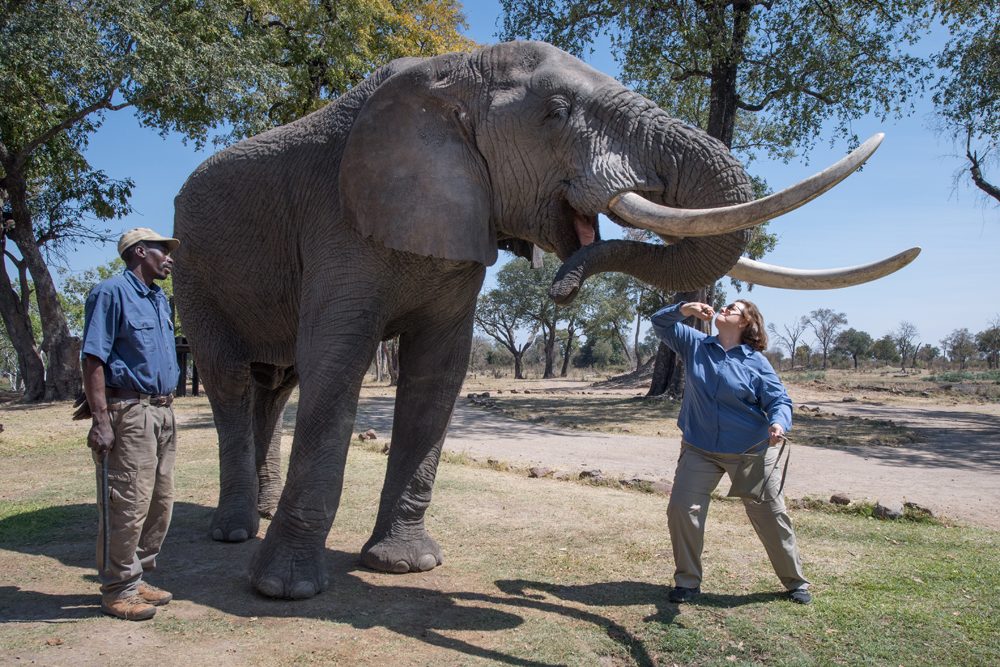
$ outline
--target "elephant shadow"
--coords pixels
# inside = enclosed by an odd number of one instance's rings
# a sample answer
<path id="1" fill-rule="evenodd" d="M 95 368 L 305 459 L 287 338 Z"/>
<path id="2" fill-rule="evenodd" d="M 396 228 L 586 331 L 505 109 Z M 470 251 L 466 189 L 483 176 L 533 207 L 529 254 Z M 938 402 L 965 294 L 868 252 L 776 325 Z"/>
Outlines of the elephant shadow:
<path id="1" fill-rule="evenodd" d="M 496 594 L 466 591 L 442 591 L 420 586 L 424 574 L 374 575 L 358 563 L 358 554 L 332 549 L 326 551 L 330 583 L 327 592 L 306 600 L 292 601 L 269 599 L 254 592 L 247 579 L 248 566 L 260 539 L 232 545 L 211 540 L 204 531 L 214 509 L 194 503 L 176 502 L 171 529 L 159 559 L 161 566 L 149 579 L 174 593 L 175 598 L 242 618 L 306 618 L 348 625 L 359 630 L 379 627 L 428 644 L 474 657 L 515 665 L 544 665 L 548 663 L 505 654 L 446 634 L 457 631 L 497 632 L 514 630 L 526 621 L 518 610 L 560 615 L 605 629 L 609 637 L 627 649 L 637 664 L 654 664 L 641 641 L 620 624 L 593 611 L 525 594 L 527 590 L 545 591 L 561 599 L 590 606 L 656 603 L 658 612 L 646 620 L 669 622 L 674 618 L 665 601 L 665 588 L 635 581 L 583 586 L 560 586 L 538 582 L 498 581 Z M 0 622 L 62 623 L 100 615 L 94 560 L 97 514 L 94 504 L 72 504 L 22 513 L 0 520 L 0 543 L 9 551 L 49 558 L 69 567 L 88 570 L 84 578 L 94 587 L 91 594 L 54 594 L 15 585 L 0 586 Z"/>

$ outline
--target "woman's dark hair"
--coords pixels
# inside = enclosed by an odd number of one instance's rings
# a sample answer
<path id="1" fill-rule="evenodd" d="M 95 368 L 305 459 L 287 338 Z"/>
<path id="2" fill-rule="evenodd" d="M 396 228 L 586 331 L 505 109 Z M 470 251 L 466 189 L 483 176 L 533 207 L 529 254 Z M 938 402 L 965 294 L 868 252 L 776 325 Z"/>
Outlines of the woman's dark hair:
<path id="1" fill-rule="evenodd" d="M 748 345 L 754 349 L 761 352 L 767 349 L 768 343 L 768 337 L 766 332 L 764 319 L 758 307 L 753 303 L 747 300 L 740 299 L 735 302 L 743 305 L 743 311 L 742 316 L 747 325 L 742 334 L 742 338 L 741 342 Z"/>

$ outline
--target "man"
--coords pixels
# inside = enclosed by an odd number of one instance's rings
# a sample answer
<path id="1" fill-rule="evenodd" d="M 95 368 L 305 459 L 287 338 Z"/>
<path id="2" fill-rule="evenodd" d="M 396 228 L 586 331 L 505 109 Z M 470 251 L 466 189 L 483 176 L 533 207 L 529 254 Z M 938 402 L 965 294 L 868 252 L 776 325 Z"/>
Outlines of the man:
<path id="1" fill-rule="evenodd" d="M 127 231 L 118 242 L 118 251 L 128 268 L 121 274 L 101 282 L 91 290 L 86 303 L 82 356 L 84 389 L 93 419 L 87 440 L 97 466 L 98 504 L 102 519 L 98 534 L 97 553 L 103 613 L 127 620 L 144 620 L 154 617 L 157 606 L 168 603 L 173 595 L 146 582 L 142 577 L 156 568 L 156 559 L 169 525 L 173 502 L 173 477 L 176 437 L 172 400 L 179 374 L 169 305 L 163 290 L 153 282 L 169 277 L 174 262 L 169 255 L 180 245 L 176 239 L 164 237 L 145 227 Z M 102 484 L 106 456 L 107 482 Z M 105 525 L 111 527 L 106 538 Z"/>

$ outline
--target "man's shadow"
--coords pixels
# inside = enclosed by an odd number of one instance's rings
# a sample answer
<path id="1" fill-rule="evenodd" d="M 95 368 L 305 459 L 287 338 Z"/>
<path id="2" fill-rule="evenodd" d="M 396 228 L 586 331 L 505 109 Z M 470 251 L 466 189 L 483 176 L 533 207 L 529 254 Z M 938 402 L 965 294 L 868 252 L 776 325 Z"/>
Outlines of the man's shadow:
<path id="1" fill-rule="evenodd" d="M 666 587 L 636 581 L 578 586 L 561 586 L 543 582 L 497 581 L 497 594 L 462 591 L 445 592 L 408 584 L 419 582 L 421 575 L 377 575 L 378 583 L 371 583 L 371 575 L 362 576 L 357 553 L 328 549 L 326 553 L 330 584 L 326 592 L 304 601 L 273 600 L 254 593 L 246 574 L 259 539 L 235 545 L 213 541 L 206 535 L 213 508 L 179 501 L 174 508 L 174 519 L 160 558 L 160 567 L 149 580 L 171 591 L 177 600 L 186 600 L 239 617 L 311 618 L 349 625 L 359 630 L 380 627 L 423 642 L 468 655 L 514 665 L 541 665 L 548 664 L 511 655 L 442 634 L 449 631 L 495 632 L 514 629 L 526 621 L 516 611 L 521 609 L 564 616 L 603 628 L 611 639 L 625 647 L 638 665 L 654 664 L 642 642 L 620 624 L 591 610 L 544 599 L 538 592 L 587 606 L 651 604 L 658 610 L 645 620 L 671 624 L 677 608 L 666 602 Z M 94 504 L 75 504 L 22 513 L 0 520 L 0 543 L 8 550 L 54 558 L 68 567 L 94 568 L 97 513 Z M 95 587 L 92 595 L 61 595 L 21 589 L 17 586 L 0 586 L 0 622 L 28 622 L 59 623 L 100 615 L 96 573 L 85 576 Z"/>

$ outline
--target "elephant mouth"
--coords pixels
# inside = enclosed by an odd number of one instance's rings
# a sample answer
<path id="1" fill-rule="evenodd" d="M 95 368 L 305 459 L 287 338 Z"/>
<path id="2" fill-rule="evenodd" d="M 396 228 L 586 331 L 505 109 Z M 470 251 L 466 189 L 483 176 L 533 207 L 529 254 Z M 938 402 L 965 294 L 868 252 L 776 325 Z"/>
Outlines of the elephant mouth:
<path id="1" fill-rule="evenodd" d="M 558 199 L 552 216 L 559 221 L 556 227 L 561 230 L 545 250 L 555 253 L 560 260 L 564 261 L 581 249 L 601 240 L 597 214 L 590 214 L 582 212 L 573 207 L 566 199 Z"/>

